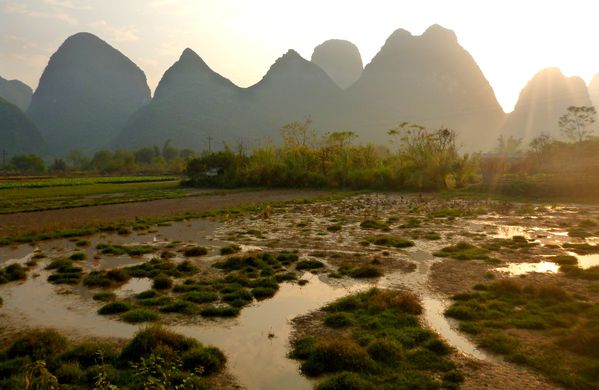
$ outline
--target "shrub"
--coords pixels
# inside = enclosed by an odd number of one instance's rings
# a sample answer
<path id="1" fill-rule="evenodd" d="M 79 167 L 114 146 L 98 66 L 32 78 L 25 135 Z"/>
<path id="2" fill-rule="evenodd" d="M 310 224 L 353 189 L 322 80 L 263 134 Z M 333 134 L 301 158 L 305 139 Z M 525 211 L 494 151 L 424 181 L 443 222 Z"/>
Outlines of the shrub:
<path id="1" fill-rule="evenodd" d="M 192 314 L 196 313 L 196 305 L 190 302 L 183 300 L 177 300 L 161 308 L 160 311 L 166 313 L 175 313 Z"/>
<path id="2" fill-rule="evenodd" d="M 56 377 L 61 384 L 78 384 L 83 382 L 85 378 L 85 373 L 80 367 L 78 363 L 63 363 L 56 371 Z"/>

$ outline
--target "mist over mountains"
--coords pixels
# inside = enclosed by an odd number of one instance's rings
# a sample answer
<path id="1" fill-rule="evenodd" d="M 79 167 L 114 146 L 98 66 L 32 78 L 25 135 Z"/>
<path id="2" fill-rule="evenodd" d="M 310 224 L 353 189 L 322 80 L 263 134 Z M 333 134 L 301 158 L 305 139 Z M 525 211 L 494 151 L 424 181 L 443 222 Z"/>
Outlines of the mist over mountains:
<path id="1" fill-rule="evenodd" d="M 241 88 L 213 70 L 191 49 L 184 50 L 179 59 L 165 72 L 152 97 L 142 70 L 122 53 L 91 33 L 78 33 L 68 38 L 51 57 L 35 92 L 20 82 L 0 79 L 0 107 L 0 147 L 10 151 L 29 150 L 44 151 L 46 155 L 62 155 L 73 149 L 89 152 L 104 148 L 136 148 L 161 144 L 170 139 L 174 146 L 196 149 L 221 148 L 224 143 L 234 146 L 240 144 L 247 148 L 266 142 L 279 142 L 278 129 L 286 123 L 311 117 L 319 132 L 352 131 L 359 135 L 358 142 L 384 144 L 388 142 L 387 131 L 405 121 L 433 128 L 443 126 L 456 130 L 459 144 L 467 151 L 491 150 L 500 134 L 529 140 L 542 133 L 548 133 L 559 139 L 557 121 L 569 105 L 589 105 L 599 101 L 599 77 L 595 78 L 588 86 L 578 77 L 566 78 L 558 69 L 550 68 L 540 71 L 526 85 L 513 112 L 506 115 L 498 103 L 492 88 L 472 56 L 460 45 L 454 32 L 434 24 L 418 37 L 401 28 L 392 33 L 370 63 L 364 66 L 358 49 L 352 42 L 332 39 L 315 47 L 310 62 L 292 49 L 280 56 L 258 83 L 247 88 Z"/>

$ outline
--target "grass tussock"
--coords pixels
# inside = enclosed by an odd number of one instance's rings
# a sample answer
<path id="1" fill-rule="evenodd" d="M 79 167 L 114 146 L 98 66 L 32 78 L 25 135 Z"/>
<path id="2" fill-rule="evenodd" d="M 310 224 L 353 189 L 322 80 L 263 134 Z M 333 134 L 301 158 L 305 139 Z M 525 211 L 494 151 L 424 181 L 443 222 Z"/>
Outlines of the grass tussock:
<path id="1" fill-rule="evenodd" d="M 507 360 L 532 367 L 542 373 L 561 386 L 574 389 L 585 388 L 595 388 L 599 386 L 599 376 L 592 374 L 597 367 L 599 344 L 599 304 L 584 300 L 577 296 L 570 294 L 558 285 L 545 283 L 530 284 L 512 280 L 505 280 L 479 286 L 475 291 L 456 295 L 452 306 L 448 308 L 445 314 L 460 321 L 460 326 L 462 330 L 472 335 L 479 346 L 495 353 L 505 356 Z M 533 333 L 530 337 L 524 336 L 528 333 Z"/>
<path id="2" fill-rule="evenodd" d="M 404 388 L 456 388 L 463 379 L 447 356 L 450 350 L 435 334 L 422 327 L 417 316 L 422 310 L 420 303 L 412 294 L 398 291 L 373 289 L 366 292 L 352 295 L 338 300 L 324 307 L 326 315 L 321 323 L 335 333 L 325 337 L 318 334 L 304 336 L 293 340 L 290 357 L 301 361 L 301 370 L 306 375 L 315 377 L 326 374 L 326 378 L 316 385 L 316 389 L 381 389 Z"/>

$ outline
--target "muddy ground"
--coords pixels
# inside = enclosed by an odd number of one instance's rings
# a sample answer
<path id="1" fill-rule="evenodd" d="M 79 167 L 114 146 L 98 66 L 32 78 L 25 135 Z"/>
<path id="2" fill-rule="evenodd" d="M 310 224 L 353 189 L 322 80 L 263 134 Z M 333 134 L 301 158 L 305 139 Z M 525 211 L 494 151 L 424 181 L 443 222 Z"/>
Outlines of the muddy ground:
<path id="1" fill-rule="evenodd" d="M 38 232 L 81 227 L 91 225 L 130 221 L 139 218 L 165 217 L 190 212 L 199 212 L 213 209 L 234 207 L 256 203 L 273 202 L 324 195 L 331 193 L 327 191 L 315 190 L 262 190 L 256 191 L 211 194 L 202 196 L 174 199 L 168 199 L 120 204 L 22 213 L 4 214 L 0 215 L 0 237 L 6 237 Z"/>
<path id="2" fill-rule="evenodd" d="M 94 236 L 88 250 L 87 270 L 107 268 L 106 263 L 114 260 L 95 252 L 95 245 L 100 242 L 128 243 L 149 243 L 163 249 L 177 240 L 174 251 L 192 243 L 207 246 L 211 252 L 208 258 L 195 260 L 204 279 L 223 276 L 210 265 L 221 259 L 217 250 L 228 243 L 241 244 L 244 252 L 261 251 L 295 251 L 302 260 L 317 260 L 325 264 L 323 268 L 297 274 L 308 284 L 287 283 L 275 297 L 245 307 L 238 320 L 217 322 L 197 318 L 165 317 L 164 322 L 208 343 L 212 341 L 227 352 L 233 372 L 247 388 L 277 388 L 251 381 L 253 377 L 281 374 L 280 383 L 302 389 L 312 385 L 297 373 L 297 363 L 286 358 L 288 339 L 312 332 L 327 332 L 314 324 L 321 315 L 317 308 L 337 297 L 372 286 L 407 289 L 418 295 L 424 302 L 423 323 L 436 331 L 457 350 L 452 357 L 465 375 L 464 389 L 551 389 L 557 387 L 529 369 L 504 362 L 501 358 L 482 353 L 442 315 L 452 295 L 470 290 L 476 284 L 512 277 L 556 281 L 574 292 L 588 292 L 584 282 L 568 279 L 557 273 L 526 273 L 515 275 L 503 270 L 509 264 L 537 264 L 547 256 L 566 253 L 561 245 L 565 242 L 597 244 L 598 227 L 590 227 L 594 237 L 584 238 L 568 237 L 568 231 L 580 225 L 599 222 L 599 209 L 590 206 L 550 207 L 470 200 L 448 200 L 429 195 L 424 197 L 393 194 L 370 194 L 334 201 L 287 205 L 272 209 L 268 216 L 250 215 L 212 220 L 209 225 L 192 221 L 177 222 L 151 232 L 126 236 Z M 26 233 L 37 227 L 61 228 L 119 221 L 136 217 L 155 217 L 260 202 L 270 202 L 328 194 L 320 191 L 280 191 L 272 190 L 201 197 L 0 216 L 0 235 Z M 93 328 L 98 304 L 90 301 L 90 293 L 77 288 L 53 287 L 48 291 L 66 295 L 66 307 L 56 307 L 67 315 L 77 311 L 90 311 L 73 318 L 88 327 L 78 329 L 90 337 L 110 335 L 113 328 L 115 338 L 127 337 L 135 330 L 114 319 L 101 318 L 101 329 Z M 492 251 L 486 260 L 457 260 L 432 256 L 443 247 L 463 241 L 481 246 L 498 239 L 511 242 L 513 236 L 524 236 L 526 245 Z M 19 286 L 12 283 L 0 289 L 0 294 L 5 296 L 5 306 L 1 310 L 0 335 L 7 339 L 18 333 L 30 314 L 10 304 L 11 291 Z M 343 268 L 350 269 L 366 264 L 374 266 L 384 274 L 378 278 L 355 280 L 339 273 Z M 77 249 L 71 241 L 43 243 L 42 249 L 50 258 L 64 256 Z M 413 241 L 414 247 L 401 247 L 375 244 L 372 238 L 394 236 Z M 12 249 L 21 256 L 32 251 L 32 247 L 25 246 Z M 49 319 L 50 326 L 61 328 L 60 319 Z M 123 266 L 141 259 L 118 259 Z M 268 364 L 262 367 L 257 355 Z M 59 297 L 51 304 L 61 306 Z M 599 300 L 599 293 L 589 298 Z M 47 293 L 42 288 L 40 297 Z"/>

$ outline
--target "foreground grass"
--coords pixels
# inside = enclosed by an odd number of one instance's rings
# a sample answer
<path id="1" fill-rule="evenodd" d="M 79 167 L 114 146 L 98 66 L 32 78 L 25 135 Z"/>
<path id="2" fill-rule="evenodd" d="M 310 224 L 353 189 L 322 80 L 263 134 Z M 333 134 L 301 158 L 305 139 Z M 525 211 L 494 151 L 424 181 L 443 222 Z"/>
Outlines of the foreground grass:
<path id="1" fill-rule="evenodd" d="M 446 315 L 459 320 L 461 329 L 471 334 L 479 346 L 498 354 L 505 356 L 507 360 L 532 367 L 560 385 L 571 389 L 590 389 L 599 387 L 599 304 L 569 293 L 554 284 L 527 284 L 506 279 L 492 284 L 476 286 L 475 291 L 454 296 L 455 303 L 446 311 Z"/>
<path id="2" fill-rule="evenodd" d="M 432 332 L 422 327 L 418 318 L 423 309 L 416 297 L 408 293 L 389 290 L 372 289 L 366 292 L 353 295 L 340 299 L 323 308 L 324 318 L 318 321 L 317 328 L 311 327 L 309 333 L 295 339 L 292 343 L 291 357 L 301 361 L 301 370 L 306 376 L 324 378 L 316 385 L 316 389 L 415 389 L 458 388 L 463 378 L 448 357 L 451 349 Z"/>
<path id="3" fill-rule="evenodd" d="M 0 389 L 55 389 L 59 388 L 72 389 L 152 389 L 156 388 L 203 389 L 210 388 L 208 378 L 223 370 L 226 360 L 224 354 L 216 348 L 204 346 L 195 340 L 178 335 L 163 328 L 154 326 L 140 330 L 124 347 L 120 348 L 110 343 L 89 342 L 71 343 L 60 334 L 51 330 L 35 330 L 22 335 L 0 353 Z"/>

